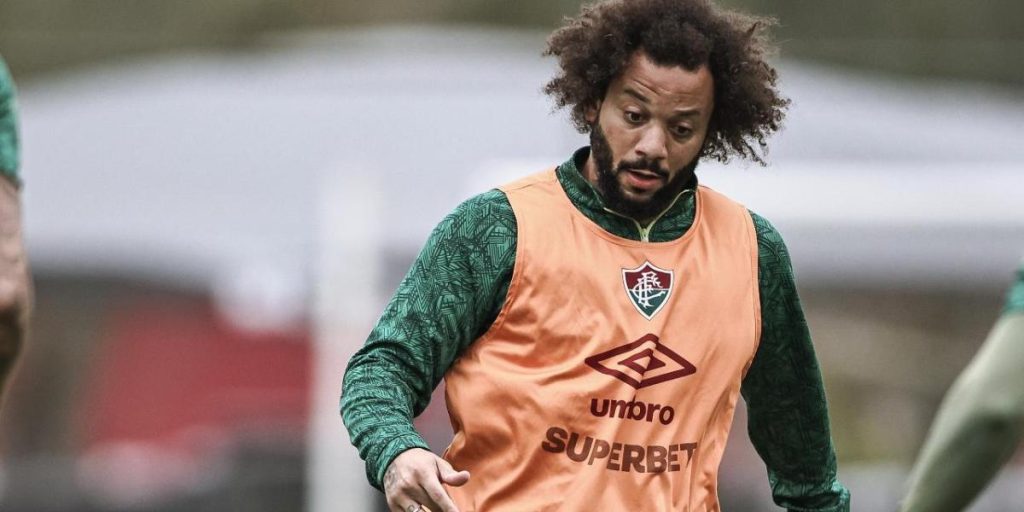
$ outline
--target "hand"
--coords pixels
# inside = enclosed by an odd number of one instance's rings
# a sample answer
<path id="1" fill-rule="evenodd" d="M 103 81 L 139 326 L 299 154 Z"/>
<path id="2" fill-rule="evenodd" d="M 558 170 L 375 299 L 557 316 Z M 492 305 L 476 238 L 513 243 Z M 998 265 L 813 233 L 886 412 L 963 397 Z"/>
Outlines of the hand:
<path id="1" fill-rule="evenodd" d="M 391 512 L 419 512 L 423 506 L 434 512 L 460 512 L 442 485 L 461 486 L 468 482 L 470 475 L 468 471 L 455 471 L 448 462 L 428 451 L 420 448 L 414 448 L 403 452 L 391 462 L 384 476 L 383 483 L 387 503 Z"/>

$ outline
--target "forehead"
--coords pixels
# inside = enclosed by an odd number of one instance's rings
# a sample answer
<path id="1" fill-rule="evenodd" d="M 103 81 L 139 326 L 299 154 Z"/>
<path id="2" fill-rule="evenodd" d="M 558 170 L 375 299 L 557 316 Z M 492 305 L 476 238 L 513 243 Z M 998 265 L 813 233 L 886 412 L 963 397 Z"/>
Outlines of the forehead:
<path id="1" fill-rule="evenodd" d="M 670 106 L 677 105 L 691 107 L 710 105 L 713 100 L 713 78 L 707 66 L 703 65 L 692 71 L 679 66 L 662 66 L 655 63 L 644 52 L 636 52 L 630 59 L 623 71 L 609 86 L 609 94 L 620 96 L 637 93 L 654 103 Z"/>

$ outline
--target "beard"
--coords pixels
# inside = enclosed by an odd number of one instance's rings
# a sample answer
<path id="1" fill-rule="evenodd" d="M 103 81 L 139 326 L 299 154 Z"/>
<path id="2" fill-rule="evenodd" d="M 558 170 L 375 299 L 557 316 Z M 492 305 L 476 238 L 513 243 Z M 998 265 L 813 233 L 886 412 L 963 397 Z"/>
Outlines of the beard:
<path id="1" fill-rule="evenodd" d="M 677 170 L 673 178 L 669 180 L 648 199 L 635 199 L 627 197 L 618 178 L 620 173 L 633 169 L 651 171 L 666 180 L 670 174 L 669 170 L 661 167 L 658 163 L 644 158 L 632 161 L 623 161 L 615 165 L 610 146 L 599 124 L 595 123 L 590 135 L 591 155 L 594 159 L 597 171 L 597 188 L 603 197 L 607 207 L 619 213 L 637 220 L 649 220 L 661 213 L 677 196 L 691 180 L 699 160 L 699 155 L 691 162 Z"/>

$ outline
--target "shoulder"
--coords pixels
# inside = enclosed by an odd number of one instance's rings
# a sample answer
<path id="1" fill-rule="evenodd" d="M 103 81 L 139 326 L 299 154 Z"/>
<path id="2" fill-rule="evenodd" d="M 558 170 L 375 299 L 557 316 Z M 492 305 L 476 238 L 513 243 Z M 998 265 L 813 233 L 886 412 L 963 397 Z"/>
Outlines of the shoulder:
<path id="1" fill-rule="evenodd" d="M 1007 313 L 1024 313 L 1024 261 L 1023 259 L 1017 272 L 1016 279 L 1007 296 L 1006 306 L 1004 312 Z"/>
<path id="2" fill-rule="evenodd" d="M 427 244 L 427 250 L 458 246 L 478 246 L 514 244 L 516 229 L 516 218 L 508 199 L 502 191 L 493 189 L 463 201 L 436 226 Z"/>
<path id="3" fill-rule="evenodd" d="M 0 104 L 8 102 L 11 98 L 13 94 L 13 82 L 8 68 L 4 60 L 0 56 Z"/>
<path id="4" fill-rule="evenodd" d="M 533 189 L 539 187 L 549 186 L 554 183 L 558 183 L 556 169 L 546 169 L 546 170 L 534 173 L 501 186 L 499 190 L 509 193 L 513 193 L 517 191 Z"/>
<path id="5" fill-rule="evenodd" d="M 8 121 L 14 114 L 14 104 L 15 88 L 13 79 L 4 60 L 0 56 L 0 121 Z"/>
<path id="6" fill-rule="evenodd" d="M 19 165 L 18 144 L 14 98 L 15 93 L 13 81 L 4 61 L 0 57 L 0 172 L 16 184 L 20 184 L 17 174 Z"/>
<path id="7" fill-rule="evenodd" d="M 445 222 L 482 226 L 499 225 L 510 222 L 514 225 L 515 217 L 511 206 L 505 193 L 496 188 L 472 197 L 462 202 L 446 217 Z"/>
<path id="8" fill-rule="evenodd" d="M 784 257 L 788 258 L 788 252 L 784 241 L 781 234 L 769 220 L 753 211 L 747 210 L 752 220 L 757 237 L 761 258 L 765 258 L 766 256 L 775 258 Z"/>
<path id="9" fill-rule="evenodd" d="M 795 278 L 789 252 L 781 234 L 770 221 L 756 213 L 748 210 L 755 229 L 758 246 L 758 275 L 760 285 L 762 289 L 762 301 L 767 300 L 766 294 L 770 296 L 782 290 L 789 290 L 792 286 Z"/>

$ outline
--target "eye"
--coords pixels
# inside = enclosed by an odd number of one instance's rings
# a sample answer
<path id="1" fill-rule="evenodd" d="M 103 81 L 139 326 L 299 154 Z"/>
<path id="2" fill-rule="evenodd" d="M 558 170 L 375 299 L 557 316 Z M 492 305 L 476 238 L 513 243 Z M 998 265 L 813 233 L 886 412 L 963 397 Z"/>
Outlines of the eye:
<path id="1" fill-rule="evenodd" d="M 626 121 L 632 124 L 638 124 L 642 123 L 644 119 L 643 115 L 637 112 L 633 111 L 628 111 L 628 110 L 623 113 Z"/>
<path id="2" fill-rule="evenodd" d="M 673 133 L 678 137 L 686 137 L 690 135 L 692 131 L 689 127 L 680 125 L 673 128 Z"/>

